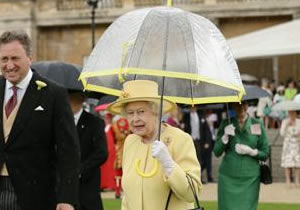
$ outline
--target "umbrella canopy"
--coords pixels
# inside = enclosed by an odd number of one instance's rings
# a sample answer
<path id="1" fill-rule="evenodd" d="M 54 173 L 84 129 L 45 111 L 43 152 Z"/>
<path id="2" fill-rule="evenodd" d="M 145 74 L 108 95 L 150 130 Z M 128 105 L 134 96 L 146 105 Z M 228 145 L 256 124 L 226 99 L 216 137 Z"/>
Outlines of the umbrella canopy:
<path id="1" fill-rule="evenodd" d="M 198 15 L 175 8 L 169 7 L 156 7 L 132 11 L 122 16 L 112 23 L 102 36 L 93 50 L 84 68 L 80 77 L 86 89 L 102 92 L 108 94 L 119 96 L 121 92 L 123 82 L 133 80 L 151 80 L 157 82 L 164 91 L 164 97 L 177 103 L 190 104 L 196 104 L 226 102 L 237 102 L 241 100 L 244 90 L 236 63 L 223 36 L 216 26 L 207 19 Z"/>
<path id="2" fill-rule="evenodd" d="M 229 39 L 228 43 L 231 48 L 236 59 L 263 57 L 279 56 L 284 55 L 295 54 L 300 53 L 300 19 L 296 20 L 290 21 L 289 22 L 270 27 L 243 35 Z"/>
<path id="3" fill-rule="evenodd" d="M 36 70 L 40 75 L 46 78 L 67 89 L 71 92 L 74 91 L 85 91 L 83 86 L 79 79 L 82 67 L 79 65 L 58 61 L 39 61 L 41 62 L 36 62 L 31 65 L 32 69 Z M 86 95 L 88 98 L 95 99 L 100 99 L 100 98 L 105 95 L 98 92 L 90 91 L 86 91 Z"/>
<path id="4" fill-rule="evenodd" d="M 110 103 L 111 103 L 117 100 L 118 98 L 115 96 L 109 95 L 105 95 L 101 97 L 98 102 L 97 105 L 94 109 L 96 112 L 101 111 L 107 110 L 106 109 Z"/>
<path id="5" fill-rule="evenodd" d="M 246 91 L 246 95 L 244 97 L 243 95 L 242 101 L 252 100 L 264 97 L 271 97 L 269 93 L 263 89 L 255 85 L 244 85 L 244 87 Z"/>
<path id="6" fill-rule="evenodd" d="M 40 75 L 60 85 L 67 89 L 77 91 L 83 91 L 83 86 L 81 82 L 78 79 L 80 75 L 81 70 L 81 66 L 59 61 L 40 61 L 42 62 L 37 62 L 32 64 L 32 69 L 36 70 Z"/>
<path id="7" fill-rule="evenodd" d="M 100 98 L 97 105 L 99 105 L 108 104 L 113 102 L 117 100 L 118 98 L 118 97 L 110 95 L 104 95 L 104 96 Z"/>
<path id="8" fill-rule="evenodd" d="M 276 104 L 272 107 L 272 110 L 279 111 L 295 111 L 300 110 L 300 103 L 298 103 L 294 101 L 286 100 L 287 101 L 283 101 Z"/>

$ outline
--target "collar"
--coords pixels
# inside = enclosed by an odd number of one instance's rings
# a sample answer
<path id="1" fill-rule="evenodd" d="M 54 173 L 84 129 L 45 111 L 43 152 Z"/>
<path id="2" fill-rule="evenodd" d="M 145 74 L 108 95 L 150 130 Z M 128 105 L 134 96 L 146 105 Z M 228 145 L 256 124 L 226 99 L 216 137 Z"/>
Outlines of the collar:
<path id="1" fill-rule="evenodd" d="M 190 112 L 190 115 L 193 116 L 198 116 L 198 113 L 196 112 Z"/>
<path id="2" fill-rule="evenodd" d="M 238 120 L 239 123 L 245 123 L 246 119 L 248 118 L 248 114 L 246 114 L 244 118 L 243 117 L 242 121 L 240 121 Z"/>
<path id="3" fill-rule="evenodd" d="M 23 80 L 16 85 L 19 89 L 26 90 L 26 89 L 28 86 L 33 75 L 33 73 L 31 69 L 30 68 L 27 74 Z M 6 85 L 9 90 L 12 86 L 14 86 L 10 81 L 6 80 Z"/>
<path id="4" fill-rule="evenodd" d="M 243 130 L 246 129 L 246 130 L 250 127 L 251 123 L 251 119 L 248 115 L 248 113 L 245 118 L 246 118 L 244 122 L 243 127 L 240 127 L 240 124 L 237 118 L 236 117 L 232 119 L 232 121 L 235 127 L 239 129 L 239 130 Z"/>
<path id="5" fill-rule="evenodd" d="M 81 115 L 83 111 L 83 108 L 81 108 L 78 112 L 74 114 L 75 125 L 76 123 L 76 126 L 78 122 Z"/>

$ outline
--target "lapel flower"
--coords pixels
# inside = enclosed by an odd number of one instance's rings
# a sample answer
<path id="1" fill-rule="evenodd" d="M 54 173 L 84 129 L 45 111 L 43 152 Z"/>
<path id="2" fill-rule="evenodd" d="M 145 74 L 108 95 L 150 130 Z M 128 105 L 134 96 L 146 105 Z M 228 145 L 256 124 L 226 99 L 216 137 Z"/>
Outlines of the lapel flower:
<path id="1" fill-rule="evenodd" d="M 47 86 L 47 84 L 39 80 L 36 81 L 37 86 L 37 90 L 41 90 L 43 88 Z"/>

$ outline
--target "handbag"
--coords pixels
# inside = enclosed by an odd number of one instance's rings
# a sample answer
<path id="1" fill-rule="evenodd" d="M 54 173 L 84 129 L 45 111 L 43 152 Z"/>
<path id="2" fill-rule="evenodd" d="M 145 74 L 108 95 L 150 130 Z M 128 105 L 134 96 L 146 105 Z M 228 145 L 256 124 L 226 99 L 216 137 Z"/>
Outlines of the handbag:
<path id="1" fill-rule="evenodd" d="M 272 179 L 271 170 L 270 168 L 265 161 L 261 161 L 263 162 L 260 162 L 260 182 L 264 184 L 270 184 L 272 183 Z"/>
<path id="2" fill-rule="evenodd" d="M 200 206 L 200 203 L 196 193 L 196 190 L 194 184 L 192 180 L 193 178 L 190 176 L 192 175 L 186 174 L 187 179 L 190 187 L 191 187 L 191 191 L 192 190 L 196 205 L 196 208 L 190 209 L 187 210 L 204 210 L 204 208 Z M 172 194 L 172 190 L 170 190 L 167 200 L 165 208 L 165 210 L 168 210 L 169 202 Z"/>

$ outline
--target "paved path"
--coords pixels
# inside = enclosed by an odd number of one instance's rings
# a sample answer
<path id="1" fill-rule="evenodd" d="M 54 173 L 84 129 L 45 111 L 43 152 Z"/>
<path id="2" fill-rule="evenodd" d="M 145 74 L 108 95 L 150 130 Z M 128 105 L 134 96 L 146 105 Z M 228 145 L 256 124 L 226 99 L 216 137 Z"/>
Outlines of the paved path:
<path id="1" fill-rule="evenodd" d="M 274 183 L 270 185 L 261 185 L 260 198 L 259 202 L 282 203 L 299 203 L 300 205 L 300 187 L 296 188 L 297 187 L 292 187 L 288 188 L 284 183 Z M 213 183 L 214 184 L 209 184 L 203 185 L 203 189 L 201 194 L 200 197 L 200 201 L 216 201 L 217 199 L 217 184 Z M 112 192 L 101 192 L 102 198 L 114 198 L 114 193 Z"/>
<path id="2" fill-rule="evenodd" d="M 293 187 L 289 188 L 283 183 L 274 183 L 270 185 L 261 185 L 260 197 L 259 200 L 260 202 L 283 203 L 299 203 L 300 205 L 300 188 Z M 207 184 L 203 186 L 203 190 L 200 196 L 200 199 L 204 201 L 213 201 L 217 200 L 217 184 Z"/>

